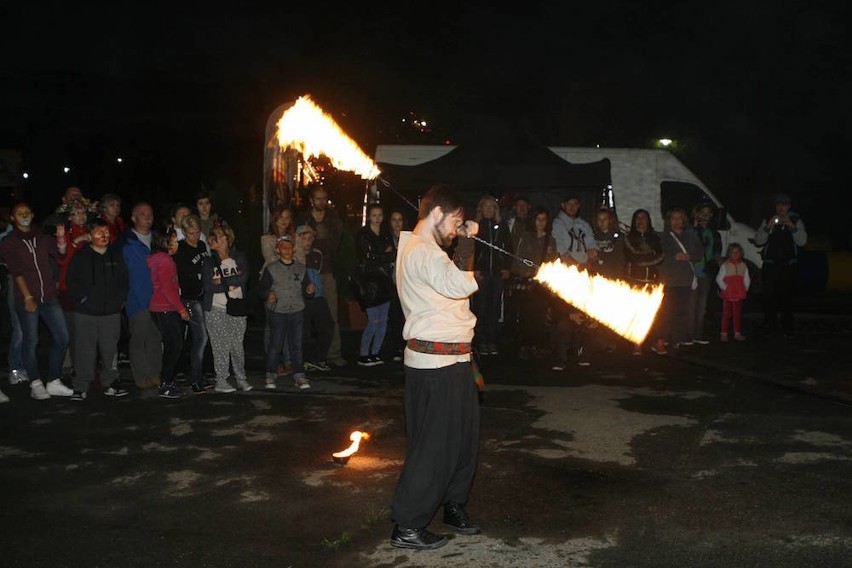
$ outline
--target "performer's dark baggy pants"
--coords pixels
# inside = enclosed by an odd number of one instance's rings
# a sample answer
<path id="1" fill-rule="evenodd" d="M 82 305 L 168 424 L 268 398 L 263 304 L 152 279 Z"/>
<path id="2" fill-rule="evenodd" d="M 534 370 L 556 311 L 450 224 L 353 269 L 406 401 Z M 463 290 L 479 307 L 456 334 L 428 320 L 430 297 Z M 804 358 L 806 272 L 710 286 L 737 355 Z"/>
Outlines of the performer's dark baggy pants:
<path id="1" fill-rule="evenodd" d="M 398 525 L 408 528 L 423 528 L 428 526 L 438 507 L 447 502 L 465 504 L 468 499 L 477 464 L 480 413 L 477 388 L 474 382 L 470 363 L 464 362 L 437 369 L 415 369 L 406 366 L 405 409 L 407 444 L 406 458 L 394 495 L 391 509 L 392 517 Z"/>

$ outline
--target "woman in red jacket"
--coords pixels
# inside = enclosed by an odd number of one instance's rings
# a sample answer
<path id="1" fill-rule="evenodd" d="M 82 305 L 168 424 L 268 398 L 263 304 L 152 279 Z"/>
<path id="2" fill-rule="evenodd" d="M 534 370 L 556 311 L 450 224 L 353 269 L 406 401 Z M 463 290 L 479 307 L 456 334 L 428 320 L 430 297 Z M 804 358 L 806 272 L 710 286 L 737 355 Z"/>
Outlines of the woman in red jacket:
<path id="1" fill-rule="evenodd" d="M 162 383 L 159 389 L 159 396 L 165 398 L 180 398 L 184 393 L 175 383 L 175 371 L 183 347 L 182 321 L 189 321 L 190 315 L 180 298 L 176 264 L 171 255 L 177 250 L 177 236 L 173 229 L 165 233 L 157 232 L 153 234 L 151 245 L 151 255 L 147 257 L 146 261 L 151 273 L 153 292 L 149 305 L 151 316 L 162 336 L 163 342 Z"/>

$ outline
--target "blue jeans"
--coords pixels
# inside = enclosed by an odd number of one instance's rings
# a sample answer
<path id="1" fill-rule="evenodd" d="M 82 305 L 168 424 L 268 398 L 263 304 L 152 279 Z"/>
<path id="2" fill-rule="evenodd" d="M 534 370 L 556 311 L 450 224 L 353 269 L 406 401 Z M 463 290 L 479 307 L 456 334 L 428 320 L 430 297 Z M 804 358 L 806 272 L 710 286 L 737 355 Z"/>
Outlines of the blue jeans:
<path id="1" fill-rule="evenodd" d="M 14 282 L 11 276 L 9 276 L 9 285 L 7 297 L 11 332 L 8 355 L 9 371 L 16 370 L 22 370 L 24 367 L 22 350 L 23 342 L 23 331 L 14 301 L 14 294 L 13 290 Z"/>
<path id="2" fill-rule="evenodd" d="M 192 383 L 197 383 L 203 380 L 203 366 L 205 350 L 208 339 L 205 318 L 201 302 L 196 300 L 184 301 L 190 314 L 190 319 L 188 323 L 191 339 L 190 364 L 190 379 Z"/>
<path id="3" fill-rule="evenodd" d="M 304 374 L 304 368 L 302 348 L 302 342 L 304 322 L 304 310 L 292 313 L 279 313 L 266 311 L 270 324 L 270 339 L 266 354 L 266 373 L 276 375 L 279 362 L 280 354 L 286 338 L 294 374 Z"/>
<path id="4" fill-rule="evenodd" d="M 61 369 L 69 340 L 69 336 L 64 315 L 58 300 L 55 300 L 38 305 L 36 311 L 30 313 L 23 307 L 16 307 L 17 313 L 23 332 L 23 344 L 22 351 L 24 367 L 31 380 L 41 378 L 38 368 L 37 351 L 39 336 L 39 320 L 43 321 L 51 335 L 52 339 L 48 355 L 48 371 L 46 380 L 50 381 L 61 378 Z"/>
<path id="5" fill-rule="evenodd" d="M 390 301 L 376 306 L 366 308 L 367 322 L 361 336 L 359 356 L 378 355 L 384 341 L 387 329 Z"/>

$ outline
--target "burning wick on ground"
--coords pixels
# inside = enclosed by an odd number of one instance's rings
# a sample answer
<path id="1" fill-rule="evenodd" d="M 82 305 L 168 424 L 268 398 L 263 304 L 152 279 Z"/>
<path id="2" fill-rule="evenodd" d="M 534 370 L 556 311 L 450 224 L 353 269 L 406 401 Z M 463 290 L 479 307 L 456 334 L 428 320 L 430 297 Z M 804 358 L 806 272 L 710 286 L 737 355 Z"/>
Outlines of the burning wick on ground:
<path id="1" fill-rule="evenodd" d="M 343 465 L 347 463 L 352 455 L 358 451 L 361 440 L 368 440 L 370 436 L 368 433 L 359 431 L 353 431 L 349 437 L 352 443 L 347 449 L 333 454 L 334 462 Z"/>

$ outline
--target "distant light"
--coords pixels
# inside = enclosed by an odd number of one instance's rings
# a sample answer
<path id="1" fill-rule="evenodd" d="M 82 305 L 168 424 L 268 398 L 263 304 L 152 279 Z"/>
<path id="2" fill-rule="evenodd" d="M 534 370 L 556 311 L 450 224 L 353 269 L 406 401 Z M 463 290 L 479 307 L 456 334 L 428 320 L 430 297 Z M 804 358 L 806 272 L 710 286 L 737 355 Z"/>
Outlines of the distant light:
<path id="1" fill-rule="evenodd" d="M 116 159 L 117 163 L 123 163 L 123 158 L 121 157 L 117 157 Z"/>
<path id="2" fill-rule="evenodd" d="M 425 128 L 426 126 L 427 128 L 427 124 L 425 120 L 421 121 L 421 126 Z"/>
<path id="3" fill-rule="evenodd" d="M 595 144 L 595 148 L 600 148 L 600 144 Z"/>
<path id="4" fill-rule="evenodd" d="M 659 140 L 659 144 L 663 147 L 668 147 L 672 144 L 673 140 L 671 139 L 666 138 L 662 138 L 660 139 Z"/>
<path id="5" fill-rule="evenodd" d="M 23 172 L 22 175 L 23 179 L 29 179 L 29 173 L 27 172 Z"/>
<path id="6" fill-rule="evenodd" d="M 66 166 L 62 168 L 65 174 L 69 173 L 71 168 L 67 166 Z"/>
<path id="7" fill-rule="evenodd" d="M 404 119 L 403 117 L 402 122 L 405 123 L 406 121 L 405 117 Z"/>

